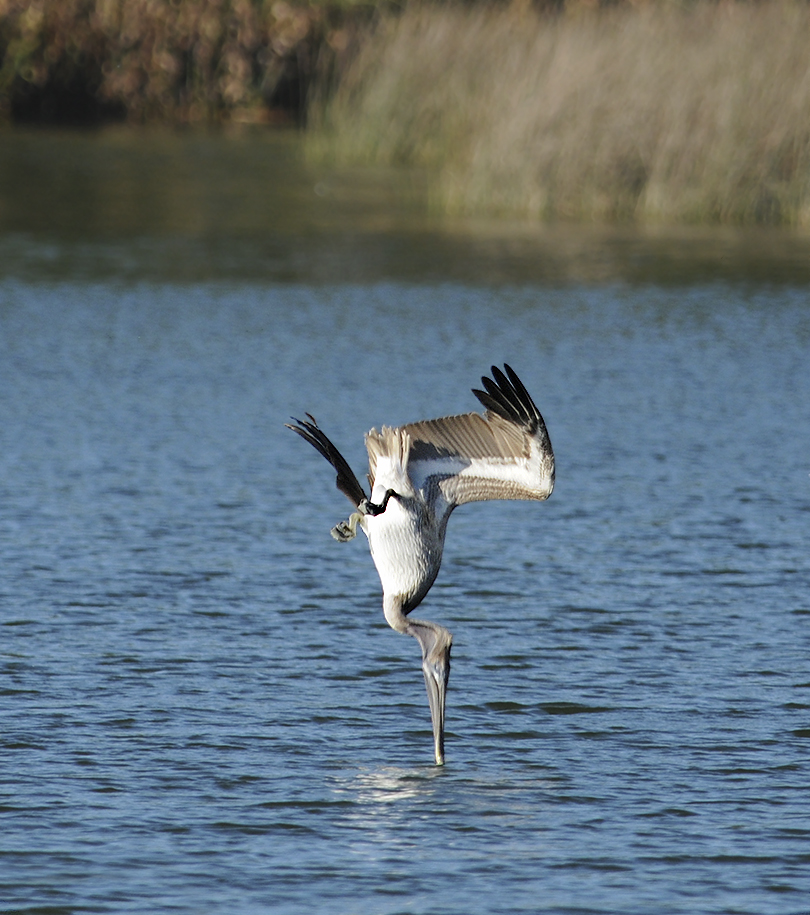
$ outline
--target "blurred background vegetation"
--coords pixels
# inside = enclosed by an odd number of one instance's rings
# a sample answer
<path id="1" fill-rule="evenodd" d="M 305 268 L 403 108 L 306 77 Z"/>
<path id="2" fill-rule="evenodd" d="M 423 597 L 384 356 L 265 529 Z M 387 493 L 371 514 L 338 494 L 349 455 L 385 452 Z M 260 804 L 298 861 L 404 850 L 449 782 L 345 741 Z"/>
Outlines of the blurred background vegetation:
<path id="1" fill-rule="evenodd" d="M 0 118 L 16 123 L 87 125 L 113 121 L 178 123 L 236 121 L 260 122 L 300 121 L 305 117 L 308 88 L 317 75 L 327 85 L 335 66 L 349 50 L 361 25 L 367 22 L 374 9 L 349 1 L 296 3 L 285 0 L 0 0 Z"/>
<path id="2" fill-rule="evenodd" d="M 296 124 L 304 127 L 308 156 L 322 162 L 410 166 L 429 172 L 432 206 L 444 213 L 618 222 L 810 225 L 810 7 L 796 0 L 695 0 L 691 2 L 558 0 L 460 4 L 273 0 L 0 0 L 0 118 L 11 124 L 91 125 L 109 122 Z"/>

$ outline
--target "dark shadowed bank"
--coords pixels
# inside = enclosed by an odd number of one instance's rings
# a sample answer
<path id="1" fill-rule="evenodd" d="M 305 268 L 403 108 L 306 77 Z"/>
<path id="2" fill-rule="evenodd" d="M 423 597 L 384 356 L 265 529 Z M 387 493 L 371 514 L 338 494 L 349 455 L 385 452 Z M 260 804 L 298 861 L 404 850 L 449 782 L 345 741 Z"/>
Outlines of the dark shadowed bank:
<path id="1" fill-rule="evenodd" d="M 262 123 L 303 121 L 309 89 L 315 79 L 328 86 L 343 57 L 351 51 L 359 30 L 375 12 L 372 6 L 350 1 L 297 3 L 284 0 L 0 0 L 0 117 L 7 122 L 72 125 L 84 125 L 115 121 L 180 123 L 236 121 Z"/>

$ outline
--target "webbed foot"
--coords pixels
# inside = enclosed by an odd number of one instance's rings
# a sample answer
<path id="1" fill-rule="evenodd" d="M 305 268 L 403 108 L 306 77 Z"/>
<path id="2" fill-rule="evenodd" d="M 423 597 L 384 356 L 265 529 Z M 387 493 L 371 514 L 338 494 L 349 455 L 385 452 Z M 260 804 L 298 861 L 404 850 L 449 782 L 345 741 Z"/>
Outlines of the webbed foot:
<path id="1" fill-rule="evenodd" d="M 348 542 L 356 536 L 357 523 L 361 520 L 362 516 L 361 512 L 355 512 L 350 515 L 349 519 L 340 522 L 332 528 L 330 532 L 333 538 L 340 542 Z"/>
<path id="2" fill-rule="evenodd" d="M 356 528 L 364 516 L 370 516 L 374 517 L 385 512 L 390 498 L 397 495 L 394 490 L 388 489 L 382 503 L 378 505 L 365 498 L 358 504 L 357 511 L 352 513 L 346 521 L 340 522 L 331 529 L 331 536 L 340 542 L 346 542 L 356 537 Z"/>

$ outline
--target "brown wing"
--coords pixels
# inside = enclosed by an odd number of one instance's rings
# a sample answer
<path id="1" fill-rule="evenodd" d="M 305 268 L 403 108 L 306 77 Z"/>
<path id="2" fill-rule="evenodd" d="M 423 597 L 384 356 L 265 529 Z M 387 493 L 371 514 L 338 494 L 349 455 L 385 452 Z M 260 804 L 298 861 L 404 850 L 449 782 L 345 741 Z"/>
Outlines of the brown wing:
<path id="1" fill-rule="evenodd" d="M 372 484 L 376 473 L 378 461 L 383 455 L 393 457 L 399 465 L 404 466 L 415 489 L 428 493 L 433 482 L 450 507 L 473 501 L 493 499 L 546 499 L 552 492 L 554 481 L 554 456 L 544 421 L 532 399 L 512 369 L 506 365 L 506 375 L 493 366 L 493 380 L 482 378 L 486 391 L 473 391 L 487 408 L 486 415 L 471 413 L 412 423 L 396 429 L 383 428 L 382 433 L 371 432 L 367 438 Z"/>

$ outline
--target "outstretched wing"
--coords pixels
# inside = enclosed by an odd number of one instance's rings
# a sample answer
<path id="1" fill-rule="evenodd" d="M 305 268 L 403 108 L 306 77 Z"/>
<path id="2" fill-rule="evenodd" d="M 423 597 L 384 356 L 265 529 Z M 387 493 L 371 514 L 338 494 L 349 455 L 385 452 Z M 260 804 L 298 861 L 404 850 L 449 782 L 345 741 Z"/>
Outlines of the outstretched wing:
<path id="1" fill-rule="evenodd" d="M 295 432 L 311 444 L 322 455 L 330 462 L 337 472 L 336 483 L 337 488 L 346 495 L 355 507 L 366 498 L 365 492 L 345 459 L 336 447 L 318 426 L 313 416 L 307 414 L 309 421 L 303 421 L 293 418 L 296 425 L 285 424 L 285 426 Z"/>
<path id="2" fill-rule="evenodd" d="M 517 374 L 506 364 L 506 374 L 492 366 L 493 379 L 482 377 L 484 389 L 472 391 L 487 409 L 485 415 L 472 413 L 413 423 L 400 429 L 410 440 L 408 459 L 408 474 L 415 488 L 427 492 L 436 484 L 445 501 L 452 507 L 474 501 L 497 499 L 525 499 L 544 500 L 550 496 L 554 483 L 554 455 L 543 418 Z"/>

